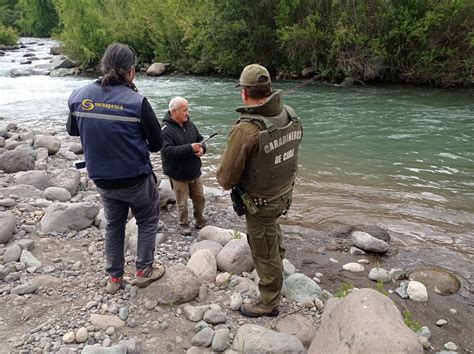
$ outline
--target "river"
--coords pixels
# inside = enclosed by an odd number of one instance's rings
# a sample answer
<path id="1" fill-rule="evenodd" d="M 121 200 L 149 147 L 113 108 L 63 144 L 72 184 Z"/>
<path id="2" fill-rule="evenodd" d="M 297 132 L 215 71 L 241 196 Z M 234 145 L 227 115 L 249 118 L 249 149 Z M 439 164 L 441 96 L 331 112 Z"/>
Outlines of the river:
<path id="1" fill-rule="evenodd" d="M 330 84 L 315 82 L 293 91 L 300 82 L 288 81 L 276 81 L 274 87 L 282 90 L 285 102 L 294 107 L 303 120 L 305 131 L 300 157 L 300 169 L 295 189 L 294 204 L 286 222 L 318 229 L 324 229 L 336 224 L 375 224 L 383 226 L 400 235 L 404 245 L 441 245 L 440 249 L 465 259 L 472 265 L 474 247 L 474 89 L 446 89 L 393 85 L 368 85 L 349 88 L 336 87 Z M 209 152 L 203 159 L 204 177 L 208 186 L 217 186 L 214 174 L 219 159 L 225 147 L 226 137 L 236 117 L 234 109 L 240 102 L 239 90 L 234 88 L 235 78 L 206 77 L 170 75 L 156 78 L 138 76 L 135 81 L 141 93 L 148 97 L 157 114 L 161 118 L 171 97 L 181 95 L 189 100 L 191 117 L 204 136 L 216 132 L 220 134 L 209 142 Z M 0 124 L 11 122 L 45 131 L 63 131 L 67 113 L 67 98 L 73 89 L 89 82 L 92 78 L 78 77 L 54 78 L 47 76 L 9 77 L 10 69 L 19 67 L 24 53 L 30 50 L 42 59 L 31 65 L 48 61 L 50 47 L 55 41 L 34 39 L 39 43 L 29 45 L 23 50 L 7 52 L 0 60 L 0 115 L 5 118 Z"/>

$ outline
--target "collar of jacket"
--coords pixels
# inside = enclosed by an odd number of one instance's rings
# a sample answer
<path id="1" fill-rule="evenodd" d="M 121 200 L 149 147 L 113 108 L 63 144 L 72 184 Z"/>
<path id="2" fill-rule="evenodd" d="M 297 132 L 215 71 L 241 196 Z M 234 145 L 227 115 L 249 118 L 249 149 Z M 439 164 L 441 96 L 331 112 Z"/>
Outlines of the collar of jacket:
<path id="1" fill-rule="evenodd" d="M 283 109 L 283 105 L 281 101 L 281 90 L 274 90 L 265 102 L 261 104 L 252 106 L 243 106 L 236 108 L 236 111 L 240 113 L 246 113 L 262 115 L 266 117 L 271 116 L 275 116 L 281 113 L 282 109 Z"/>
<path id="2" fill-rule="evenodd" d="M 167 111 L 164 116 L 163 120 L 163 123 L 172 124 L 176 126 L 181 128 L 185 128 L 187 124 L 190 120 L 190 117 L 188 117 L 188 120 L 184 123 L 182 127 L 181 126 L 181 125 L 174 120 L 173 119 L 171 116 L 169 111 Z"/>

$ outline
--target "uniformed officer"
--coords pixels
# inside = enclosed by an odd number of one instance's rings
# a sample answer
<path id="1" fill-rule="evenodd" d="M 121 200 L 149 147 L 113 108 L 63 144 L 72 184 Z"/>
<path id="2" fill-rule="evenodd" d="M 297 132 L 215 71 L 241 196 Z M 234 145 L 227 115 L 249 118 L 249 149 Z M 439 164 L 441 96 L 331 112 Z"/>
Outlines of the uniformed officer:
<path id="1" fill-rule="evenodd" d="M 261 65 L 252 64 L 244 67 L 237 87 L 241 88 L 241 98 L 244 106 L 235 109 L 241 115 L 229 135 L 227 146 L 220 165 L 217 170 L 217 181 L 226 191 L 236 186 L 248 195 L 245 214 L 247 229 L 247 236 L 256 270 L 260 278 L 259 289 L 262 297 L 241 305 L 240 312 L 247 317 L 276 316 L 279 312 L 280 293 L 283 283 L 283 263 L 285 251 L 283 247 L 281 229 L 276 220 L 289 209 L 292 199 L 292 191 L 297 169 L 298 150 L 303 131 L 300 119 L 296 115 L 292 108 L 281 103 L 281 91 L 271 89 L 271 80 L 268 70 Z M 249 206 L 249 200 L 254 204 Z"/>
<path id="2" fill-rule="evenodd" d="M 162 146 L 162 135 L 160 125 L 147 99 L 138 93 L 134 84 L 136 55 L 134 51 L 126 45 L 115 43 L 109 46 L 102 57 L 101 64 L 102 78 L 76 90 L 71 95 L 68 102 L 70 112 L 67 124 L 67 131 L 71 135 L 80 137 L 84 152 L 88 174 L 98 187 L 107 220 L 105 242 L 106 270 L 109 275 L 106 291 L 112 295 L 121 289 L 124 271 L 124 251 L 125 229 L 129 207 L 135 217 L 138 228 L 138 236 L 135 284 L 139 287 L 145 287 L 162 276 L 165 271 L 164 266 L 158 263 L 154 264 L 155 242 L 159 218 L 159 198 L 156 182 L 149 156 L 150 151 L 157 152 Z"/>

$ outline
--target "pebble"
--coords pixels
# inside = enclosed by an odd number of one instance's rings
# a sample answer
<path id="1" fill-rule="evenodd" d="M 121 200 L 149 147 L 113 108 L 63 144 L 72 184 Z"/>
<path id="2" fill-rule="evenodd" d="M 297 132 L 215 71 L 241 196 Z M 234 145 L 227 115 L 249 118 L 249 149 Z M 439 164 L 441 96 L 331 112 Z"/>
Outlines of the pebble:
<path id="1" fill-rule="evenodd" d="M 85 327 L 80 327 L 76 333 L 75 338 L 75 339 L 77 343 L 83 343 L 87 341 L 88 336 L 88 332 L 86 328 Z"/>
<path id="2" fill-rule="evenodd" d="M 363 259 L 358 260 L 358 263 L 363 264 L 370 264 L 370 261 L 367 259 L 363 258 Z"/>
<path id="3" fill-rule="evenodd" d="M 437 321 L 436 324 L 437 326 L 441 327 L 447 324 L 448 323 L 447 320 L 443 319 L 441 319 Z"/>
<path id="4" fill-rule="evenodd" d="M 110 327 L 106 329 L 105 334 L 110 335 L 108 336 L 112 336 L 115 332 L 115 328 L 114 327 Z"/>
<path id="5" fill-rule="evenodd" d="M 71 331 L 72 332 L 68 332 L 65 334 L 64 335 L 62 339 L 63 339 L 63 342 L 67 344 L 72 343 L 75 341 L 75 333 Z"/>
<path id="6" fill-rule="evenodd" d="M 452 315 L 456 315 L 457 314 L 457 310 L 455 309 L 450 309 L 449 311 Z"/>
<path id="7" fill-rule="evenodd" d="M 329 261 L 333 263 L 338 263 L 338 261 L 332 258 L 330 258 Z"/>
<path id="8" fill-rule="evenodd" d="M 350 263 L 345 264 L 341 267 L 345 270 L 352 272 L 362 272 L 366 269 L 361 264 L 354 262 L 352 262 Z"/>
<path id="9" fill-rule="evenodd" d="M 458 348 L 456 344 L 452 342 L 448 342 L 444 344 L 444 348 L 451 351 L 457 351 Z"/>

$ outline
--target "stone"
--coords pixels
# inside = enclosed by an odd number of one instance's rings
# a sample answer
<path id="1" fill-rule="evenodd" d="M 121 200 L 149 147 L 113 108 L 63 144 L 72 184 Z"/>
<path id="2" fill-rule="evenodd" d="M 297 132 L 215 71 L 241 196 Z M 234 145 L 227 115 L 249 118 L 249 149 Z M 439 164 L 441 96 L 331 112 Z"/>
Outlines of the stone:
<path id="1" fill-rule="evenodd" d="M 28 282 L 23 284 L 22 284 L 12 289 L 11 292 L 12 294 L 21 295 L 29 294 L 33 293 L 38 289 L 37 285 L 32 282 Z"/>
<path id="2" fill-rule="evenodd" d="M 41 191 L 36 188 L 32 186 L 26 185 L 16 185 L 18 186 L 13 186 L 4 188 L 0 188 L 0 196 L 4 197 L 7 196 L 11 195 L 15 195 L 19 198 L 23 199 L 30 198 L 37 199 L 42 197 L 42 191 Z"/>
<path id="3" fill-rule="evenodd" d="M 10 212 L 1 212 L 0 210 L 0 244 L 4 244 L 8 243 L 13 236 L 14 233 L 16 228 L 16 217 Z"/>
<path id="4" fill-rule="evenodd" d="M 254 324 L 245 324 L 239 327 L 236 334 L 233 342 L 232 349 L 240 353 L 261 353 L 284 354 L 288 353 L 297 354 L 301 354 L 306 353 L 306 349 L 298 338 L 289 334 L 282 332 L 277 332 L 262 326 Z"/>
<path id="5" fill-rule="evenodd" d="M 451 342 L 448 342 L 444 344 L 444 348 L 447 350 L 452 351 L 457 351 L 458 349 L 457 345 L 455 343 Z"/>
<path id="6" fill-rule="evenodd" d="M 388 243 L 391 239 L 390 235 L 387 230 L 381 227 L 374 225 L 359 225 L 355 227 L 355 230 L 367 233 L 376 238 L 386 242 Z"/>
<path id="7" fill-rule="evenodd" d="M 209 240 L 217 242 L 223 246 L 225 246 L 231 239 L 232 241 L 233 230 L 225 229 L 210 225 L 207 225 L 199 231 L 198 238 L 200 240 Z"/>
<path id="8" fill-rule="evenodd" d="M 284 258 L 282 262 L 283 264 L 284 272 L 284 276 L 287 277 L 295 273 L 296 272 L 296 268 L 295 267 L 290 261 L 285 258 Z"/>
<path id="9" fill-rule="evenodd" d="M 64 334 L 62 339 L 65 344 L 75 343 L 75 333 L 71 331 Z"/>
<path id="10" fill-rule="evenodd" d="M 5 252 L 3 256 L 3 261 L 5 264 L 11 262 L 15 262 L 19 260 L 21 256 L 22 250 L 21 248 L 17 243 L 6 248 Z"/>
<path id="11" fill-rule="evenodd" d="M 354 246 L 365 251 L 377 253 L 386 253 L 388 250 L 388 245 L 386 242 L 376 238 L 367 233 L 359 231 L 354 231 L 351 235 L 351 239 Z"/>
<path id="12" fill-rule="evenodd" d="M 191 246 L 190 251 L 191 255 L 192 255 L 198 251 L 203 249 L 207 249 L 211 251 L 214 255 L 215 259 L 217 256 L 222 249 L 223 247 L 221 244 L 215 241 L 208 240 L 204 240 L 196 243 Z"/>
<path id="13" fill-rule="evenodd" d="M 77 343 L 83 343 L 87 341 L 88 336 L 88 332 L 86 328 L 84 327 L 82 327 L 78 329 L 75 335 L 75 339 Z"/>
<path id="14" fill-rule="evenodd" d="M 444 295 L 448 295 L 457 293 L 461 286 L 459 279 L 452 273 L 444 269 L 437 267 L 422 267 L 413 271 L 409 276 L 409 280 L 414 280 L 419 282 L 425 285 L 429 289 L 439 294 Z"/>
<path id="15" fill-rule="evenodd" d="M 100 329 L 105 330 L 111 327 L 117 328 L 121 328 L 125 327 L 125 321 L 124 321 L 117 316 L 113 315 L 109 315 L 91 314 L 90 321 L 93 324 L 99 327 Z"/>
<path id="16" fill-rule="evenodd" d="M 33 141 L 33 145 L 34 149 L 36 149 L 42 147 L 46 147 L 48 150 L 49 155 L 52 155 L 59 151 L 59 149 L 61 145 L 61 141 L 57 138 L 53 136 L 38 134 L 39 135 L 35 135 Z"/>
<path id="17" fill-rule="evenodd" d="M 389 283 L 392 279 L 391 273 L 386 270 L 382 268 L 377 267 L 370 269 L 369 275 L 369 279 L 378 282 Z"/>
<path id="18" fill-rule="evenodd" d="M 204 313 L 203 320 L 208 323 L 215 325 L 216 324 L 225 323 L 226 321 L 226 317 L 225 313 L 220 310 L 214 309 L 210 308 L 212 309 L 210 309 Z"/>
<path id="19" fill-rule="evenodd" d="M 240 239 L 233 239 L 228 242 L 223 248 L 218 255 L 217 260 L 217 268 L 221 271 L 228 272 L 232 272 L 236 274 L 240 274 L 244 272 L 251 272 L 254 268 L 253 260 L 250 248 L 246 238 Z"/>
<path id="20" fill-rule="evenodd" d="M 0 170 L 2 170 L 6 173 L 15 173 L 21 171 L 26 171 L 35 169 L 35 158 L 29 154 L 22 151 L 16 150 L 8 150 L 1 154 L 0 155 Z"/>
<path id="21" fill-rule="evenodd" d="M 172 203 L 176 202 L 175 196 L 170 184 L 169 179 L 161 179 L 158 184 L 158 189 L 160 197 L 160 206 L 161 208 L 165 207 L 168 203 Z"/>
<path id="22" fill-rule="evenodd" d="M 448 323 L 445 319 L 441 319 L 437 321 L 436 324 L 437 326 L 441 327 L 447 324 Z"/>
<path id="23" fill-rule="evenodd" d="M 399 310 L 390 298 L 372 289 L 354 289 L 351 293 L 341 300 L 333 299 L 328 300 L 321 319 L 321 325 L 308 350 L 308 354 L 345 353 L 387 353 L 389 347 L 391 353 L 402 353 L 423 354 L 423 348 L 415 333 L 406 326 Z M 360 335 L 362 330 L 365 335 Z"/>
<path id="24" fill-rule="evenodd" d="M 148 76 L 159 76 L 163 75 L 166 71 L 166 65 L 162 63 L 154 63 L 147 69 L 146 74 Z"/>
<path id="25" fill-rule="evenodd" d="M 240 293 L 243 297 L 255 298 L 260 296 L 260 292 L 259 291 L 258 286 L 255 282 L 248 278 L 239 277 L 233 276 L 229 284 L 233 291 Z"/>
<path id="26" fill-rule="evenodd" d="M 18 172 L 15 177 L 15 183 L 18 184 L 30 185 L 40 190 L 44 190 L 51 185 L 50 176 L 44 171 L 38 171 L 35 170 L 31 171 Z"/>
<path id="27" fill-rule="evenodd" d="M 30 252 L 28 250 L 24 249 L 21 254 L 20 258 L 20 262 L 24 264 L 25 264 L 26 268 L 28 272 L 33 273 L 37 271 L 41 266 L 42 265 L 40 261 Z"/>
<path id="28" fill-rule="evenodd" d="M 127 354 L 127 348 L 121 345 L 116 345 L 109 347 L 104 347 L 89 345 L 87 345 L 82 349 L 81 354 Z"/>
<path id="29" fill-rule="evenodd" d="M 187 319 L 193 322 L 197 322 L 202 320 L 203 317 L 205 312 L 209 310 L 209 306 L 208 305 L 200 306 L 195 306 L 187 305 L 183 308 L 183 312 Z"/>
<path id="30" fill-rule="evenodd" d="M 177 264 L 171 267 L 167 267 L 164 276 L 147 287 L 139 290 L 139 298 L 146 300 L 156 300 L 160 304 L 179 304 L 189 302 L 195 298 L 199 291 L 200 283 L 193 271 L 182 264 Z"/>
<path id="31" fill-rule="evenodd" d="M 309 347 L 316 334 L 316 330 L 310 321 L 304 317 L 299 315 L 289 315 L 278 322 L 276 328 L 279 332 L 283 332 L 297 337 L 301 341 L 303 345 L 307 348 Z"/>
<path id="32" fill-rule="evenodd" d="M 304 303 L 306 301 L 312 301 L 317 298 L 320 299 L 322 296 L 322 291 L 320 287 L 310 278 L 303 274 L 299 273 L 295 273 L 284 280 L 284 289 L 282 289 L 282 293 L 286 298 L 295 300 L 300 303 Z"/>
<path id="33" fill-rule="evenodd" d="M 54 171 L 54 174 L 52 180 L 52 185 L 55 187 L 60 187 L 68 190 L 72 196 L 76 196 L 80 184 L 81 174 L 79 170 L 70 168 L 72 169 Z"/>
<path id="34" fill-rule="evenodd" d="M 231 310 L 235 311 L 239 310 L 243 302 L 243 300 L 241 295 L 238 291 L 231 296 L 229 307 L 231 308 Z"/>
<path id="35" fill-rule="evenodd" d="M 358 263 L 352 262 L 350 263 L 344 264 L 342 268 L 351 272 L 362 272 L 365 270 L 364 266 Z"/>
<path id="36" fill-rule="evenodd" d="M 46 233 L 51 233 L 56 232 L 61 233 L 71 231 L 79 231 L 92 225 L 93 221 L 99 210 L 96 205 L 88 202 L 84 202 L 82 203 L 76 203 L 72 204 L 66 203 L 57 203 L 52 205 L 47 208 L 44 216 L 41 222 L 41 230 Z"/>
<path id="37" fill-rule="evenodd" d="M 426 287 L 421 283 L 416 281 L 410 281 L 408 284 L 407 291 L 409 298 L 414 301 L 419 302 L 427 302 L 428 300 L 428 295 Z"/>
<path id="38" fill-rule="evenodd" d="M 213 337 L 214 337 L 214 330 L 208 327 L 204 328 L 194 336 L 191 340 L 192 345 L 197 346 L 201 346 L 206 347 L 210 345 L 211 345 Z"/>
<path id="39" fill-rule="evenodd" d="M 366 253 L 366 252 L 356 247 L 353 247 L 353 245 L 350 249 L 350 254 L 353 255 L 365 255 Z"/>
<path id="40" fill-rule="evenodd" d="M 230 344 L 229 329 L 225 328 L 221 328 L 216 330 L 211 344 L 213 352 L 222 352 L 228 348 Z"/>
<path id="41" fill-rule="evenodd" d="M 207 249 L 202 249 L 193 254 L 187 263 L 187 267 L 191 269 L 197 277 L 201 284 L 206 284 L 213 283 L 217 275 L 217 264 L 213 252 Z"/>
<path id="42" fill-rule="evenodd" d="M 67 189 L 58 187 L 49 187 L 44 190 L 44 197 L 48 200 L 54 201 L 65 202 L 69 201 L 72 197 L 70 192 Z"/>
<path id="43" fill-rule="evenodd" d="M 399 268 L 392 268 L 390 271 L 390 273 L 392 280 L 396 280 L 405 279 L 406 277 L 406 273 L 403 269 Z"/>

